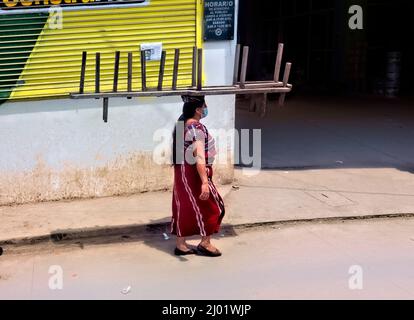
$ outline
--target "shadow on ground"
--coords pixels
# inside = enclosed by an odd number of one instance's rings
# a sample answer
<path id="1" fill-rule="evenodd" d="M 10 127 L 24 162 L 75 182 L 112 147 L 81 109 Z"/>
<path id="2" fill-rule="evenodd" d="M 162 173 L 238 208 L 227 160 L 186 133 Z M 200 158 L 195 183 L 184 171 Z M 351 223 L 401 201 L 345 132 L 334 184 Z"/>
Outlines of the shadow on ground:
<path id="1" fill-rule="evenodd" d="M 158 220 L 153 220 L 150 224 L 144 225 L 131 225 L 107 228 L 75 229 L 61 230 L 57 230 L 51 233 L 49 237 L 42 237 L 35 239 L 30 239 L 16 243 L 8 243 L 3 247 L 6 254 L 11 253 L 20 253 L 38 251 L 48 251 L 58 249 L 64 250 L 67 249 L 81 249 L 94 246 L 125 243 L 143 243 L 150 247 L 161 251 L 172 256 L 175 246 L 175 236 L 169 233 L 170 224 L 165 222 L 166 218 Z M 222 237 L 234 237 L 238 235 L 232 225 L 223 224 L 220 232 L 212 236 L 212 240 Z M 187 238 L 188 240 L 200 238 L 195 236 Z M 185 257 L 176 257 L 181 260 L 186 261 Z M 33 244 L 37 244 L 36 249 L 33 248 Z"/>

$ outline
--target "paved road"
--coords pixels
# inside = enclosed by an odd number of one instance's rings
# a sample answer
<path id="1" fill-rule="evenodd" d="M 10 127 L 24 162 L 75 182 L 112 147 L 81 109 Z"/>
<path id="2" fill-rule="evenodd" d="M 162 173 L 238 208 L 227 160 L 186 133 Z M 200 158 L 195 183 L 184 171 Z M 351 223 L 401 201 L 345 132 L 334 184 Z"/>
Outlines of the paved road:
<path id="1" fill-rule="evenodd" d="M 5 253 L 0 259 L 0 299 L 16 298 L 57 299 L 67 298 L 120 299 L 332 299 L 414 299 L 414 219 L 393 219 L 331 223 L 327 224 L 307 224 L 254 228 L 216 236 L 215 242 L 225 255 L 215 259 L 196 256 L 178 258 L 170 254 L 174 246 L 174 239 L 164 240 L 161 233 L 150 239 L 109 244 L 85 244 L 67 248 L 55 247 L 46 252 L 28 252 L 17 255 Z M 63 286 L 62 290 L 50 290 L 49 285 L 53 287 Z M 58 277 L 59 271 L 63 272 L 62 283 Z M 196 244 L 198 239 L 191 239 L 189 243 Z"/>

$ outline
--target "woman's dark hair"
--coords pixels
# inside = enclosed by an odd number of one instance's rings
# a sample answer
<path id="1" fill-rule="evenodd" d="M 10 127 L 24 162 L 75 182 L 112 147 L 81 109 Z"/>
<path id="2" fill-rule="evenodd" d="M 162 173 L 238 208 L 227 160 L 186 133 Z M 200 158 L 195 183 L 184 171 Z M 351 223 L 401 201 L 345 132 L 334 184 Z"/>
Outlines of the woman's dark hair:
<path id="1" fill-rule="evenodd" d="M 184 103 L 181 116 L 178 119 L 173 131 L 172 158 L 172 164 L 181 164 L 177 162 L 177 146 L 176 139 L 177 131 L 177 127 L 179 124 L 183 127 L 188 119 L 194 117 L 197 108 L 201 108 L 204 106 L 205 102 L 204 96 L 195 97 L 189 96 L 181 96 Z"/>

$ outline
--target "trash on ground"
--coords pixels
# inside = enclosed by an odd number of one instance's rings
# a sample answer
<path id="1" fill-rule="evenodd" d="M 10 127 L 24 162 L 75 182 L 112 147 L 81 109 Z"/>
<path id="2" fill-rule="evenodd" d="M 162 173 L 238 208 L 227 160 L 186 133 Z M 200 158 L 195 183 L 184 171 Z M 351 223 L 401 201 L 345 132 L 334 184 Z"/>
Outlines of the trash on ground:
<path id="1" fill-rule="evenodd" d="M 125 288 L 120 292 L 123 294 L 129 294 L 131 290 L 131 286 L 129 286 Z"/>
<path id="2" fill-rule="evenodd" d="M 163 233 L 164 239 L 165 240 L 169 240 L 170 239 L 168 235 L 165 233 Z"/>

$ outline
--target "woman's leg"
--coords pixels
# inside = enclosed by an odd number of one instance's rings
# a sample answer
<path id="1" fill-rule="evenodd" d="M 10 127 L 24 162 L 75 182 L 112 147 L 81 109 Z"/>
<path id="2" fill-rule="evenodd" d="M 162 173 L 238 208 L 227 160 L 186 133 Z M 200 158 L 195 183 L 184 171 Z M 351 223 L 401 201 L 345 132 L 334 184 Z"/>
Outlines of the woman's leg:
<path id="1" fill-rule="evenodd" d="M 202 246 L 206 249 L 212 252 L 219 251 L 216 247 L 211 244 L 211 236 L 203 236 L 201 241 L 200 244 Z"/>
<path id="2" fill-rule="evenodd" d="M 185 237 L 178 237 L 177 235 L 176 242 L 176 246 L 179 250 L 183 251 L 187 251 L 191 249 L 187 246 L 186 239 Z"/>

